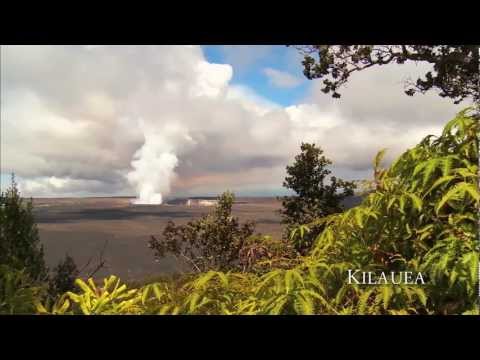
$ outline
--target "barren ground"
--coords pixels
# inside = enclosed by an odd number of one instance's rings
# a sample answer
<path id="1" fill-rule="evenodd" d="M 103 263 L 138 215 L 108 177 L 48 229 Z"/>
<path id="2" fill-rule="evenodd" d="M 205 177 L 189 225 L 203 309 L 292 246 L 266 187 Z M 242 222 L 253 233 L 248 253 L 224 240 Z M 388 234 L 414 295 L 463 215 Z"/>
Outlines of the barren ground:
<path id="1" fill-rule="evenodd" d="M 47 264 L 52 267 L 67 253 L 74 258 L 78 266 L 82 268 L 92 256 L 91 264 L 95 264 L 99 253 L 107 241 L 105 256 L 108 267 L 95 275 L 101 277 L 110 274 L 115 274 L 126 280 L 137 280 L 153 275 L 166 274 L 178 271 L 178 266 L 174 259 L 164 259 L 157 263 L 153 257 L 153 252 L 147 246 L 150 235 L 160 236 L 167 221 L 172 220 L 179 224 L 197 218 L 211 211 L 212 207 L 190 207 L 183 205 L 132 205 L 129 198 L 90 198 L 34 199 L 34 211 L 39 230 L 41 240 L 44 245 Z M 276 212 L 281 203 L 274 198 L 238 198 L 232 212 L 243 221 L 250 219 L 257 221 L 257 232 L 281 237 L 280 217 Z"/>

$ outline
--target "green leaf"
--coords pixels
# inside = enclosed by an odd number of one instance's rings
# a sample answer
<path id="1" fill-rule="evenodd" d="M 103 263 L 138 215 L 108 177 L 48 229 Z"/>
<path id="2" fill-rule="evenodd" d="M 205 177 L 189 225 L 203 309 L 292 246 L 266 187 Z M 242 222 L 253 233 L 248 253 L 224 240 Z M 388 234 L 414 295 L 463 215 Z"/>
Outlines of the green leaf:
<path id="1" fill-rule="evenodd" d="M 213 277 L 217 275 L 218 274 L 214 271 L 210 271 L 206 273 L 207 274 L 201 276 L 195 283 L 195 287 L 198 288 L 204 287 Z"/>
<path id="2" fill-rule="evenodd" d="M 450 155 L 443 158 L 442 165 L 442 170 L 443 176 L 446 176 L 450 174 L 454 160 L 458 159 L 458 156 L 452 155 Z"/>
<path id="3" fill-rule="evenodd" d="M 399 206 L 400 211 L 402 214 L 406 212 L 404 211 L 405 205 L 405 197 L 406 196 L 402 195 L 399 200 L 400 208 Z"/>
<path id="4" fill-rule="evenodd" d="M 299 293 L 296 297 L 294 301 L 294 306 L 297 313 L 303 315 L 313 315 L 314 313 L 314 305 L 311 299 L 308 295 L 304 296 L 303 294 Z"/>
<path id="5" fill-rule="evenodd" d="M 153 290 L 157 300 L 161 300 L 162 299 L 162 295 L 163 295 L 161 290 L 158 284 L 154 284 L 153 286 Z"/>
<path id="6" fill-rule="evenodd" d="M 428 161 L 427 162 L 424 170 L 423 177 L 423 186 L 424 186 L 430 181 L 431 177 L 434 173 L 438 166 L 442 163 L 442 159 L 432 159 Z"/>
<path id="7" fill-rule="evenodd" d="M 87 280 L 88 284 L 92 290 L 93 291 L 97 290 L 96 289 L 96 286 L 92 278 L 90 278 Z"/>
<path id="8" fill-rule="evenodd" d="M 150 291 L 150 286 L 148 286 L 144 288 L 142 292 L 141 301 L 143 305 L 144 305 L 148 297 L 148 295 Z"/>
<path id="9" fill-rule="evenodd" d="M 365 290 L 361 295 L 359 299 L 358 307 L 359 311 L 359 314 L 364 314 L 368 304 L 368 300 L 369 300 L 371 294 L 373 293 L 374 289 L 367 289 L 369 290 Z"/>
<path id="10" fill-rule="evenodd" d="M 387 310 L 391 299 L 393 294 L 392 288 L 389 286 L 383 286 L 382 290 L 383 302 L 383 306 L 385 310 Z"/>
<path id="11" fill-rule="evenodd" d="M 420 301 L 423 306 L 426 307 L 427 305 L 427 295 L 426 295 L 424 290 L 420 288 L 413 288 L 413 292 L 417 295 L 417 297 Z"/>
<path id="12" fill-rule="evenodd" d="M 409 196 L 412 201 L 413 206 L 419 211 L 421 211 L 423 206 L 423 202 L 420 197 L 413 193 L 408 193 L 407 195 Z"/>
<path id="13" fill-rule="evenodd" d="M 293 287 L 293 277 L 292 270 L 287 270 L 285 274 L 285 285 L 286 293 L 288 294 Z"/>
<path id="14" fill-rule="evenodd" d="M 445 183 L 447 183 L 456 178 L 453 175 L 451 176 L 444 176 L 436 180 L 433 184 L 428 190 L 425 194 L 427 194 L 426 195 L 430 193 L 435 189 L 441 185 Z"/>
<path id="15" fill-rule="evenodd" d="M 228 287 L 229 283 L 227 276 L 223 273 L 222 272 L 218 272 L 216 273 L 218 277 L 221 281 L 223 285 L 223 286 Z"/>
<path id="16" fill-rule="evenodd" d="M 58 312 L 61 314 L 65 313 L 68 309 L 70 307 L 70 303 L 68 299 L 65 299 L 62 305 L 59 309 Z"/>
<path id="17" fill-rule="evenodd" d="M 397 197 L 393 196 L 395 197 L 392 197 L 389 201 L 387 205 L 387 210 L 391 210 L 390 209 L 395 202 L 397 201 Z"/>
<path id="18" fill-rule="evenodd" d="M 356 208 L 354 212 L 354 217 L 358 226 L 361 228 L 363 228 L 363 215 L 360 209 L 361 208 Z"/>
<path id="19" fill-rule="evenodd" d="M 273 315 L 277 315 L 281 313 L 284 307 L 288 301 L 288 297 L 285 295 L 281 295 L 275 300 L 274 305 L 269 312 L 269 313 Z"/>
<path id="20" fill-rule="evenodd" d="M 341 304 L 344 297 L 348 289 L 347 284 L 344 284 L 337 293 L 335 298 L 335 302 L 337 306 Z"/>
<path id="21" fill-rule="evenodd" d="M 467 193 L 471 195 L 472 198 L 477 202 L 480 198 L 480 194 L 478 190 L 474 184 L 464 182 L 460 182 L 450 189 L 441 199 L 438 203 L 435 209 L 437 215 L 439 212 L 448 201 L 458 200 L 462 197 Z"/>
<path id="22" fill-rule="evenodd" d="M 189 309 L 190 313 L 192 313 L 196 310 L 198 299 L 199 301 L 200 295 L 199 293 L 198 293 L 193 293 L 189 299 Z"/>
<path id="23" fill-rule="evenodd" d="M 79 287 L 86 293 L 92 293 L 92 291 L 85 282 L 81 279 L 76 279 L 75 282 L 75 284 Z"/>

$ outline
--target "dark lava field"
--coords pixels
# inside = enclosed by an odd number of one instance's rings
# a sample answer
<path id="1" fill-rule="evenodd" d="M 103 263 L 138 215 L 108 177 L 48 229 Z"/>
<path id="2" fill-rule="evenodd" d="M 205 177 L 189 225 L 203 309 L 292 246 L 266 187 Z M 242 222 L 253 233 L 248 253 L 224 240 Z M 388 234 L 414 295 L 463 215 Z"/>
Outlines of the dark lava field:
<path id="1" fill-rule="evenodd" d="M 114 273 L 125 280 L 139 280 L 151 276 L 171 273 L 181 270 L 174 259 L 167 258 L 155 263 L 152 251 L 146 246 L 151 235 L 160 236 L 168 220 L 172 220 L 179 224 L 198 218 L 212 210 L 210 206 L 187 206 L 183 204 L 168 205 L 131 205 L 132 198 L 117 197 L 115 198 L 42 198 L 34 199 L 34 214 L 38 225 L 41 241 L 44 246 L 47 264 L 53 268 L 67 253 L 73 257 L 80 269 L 90 261 L 85 271 L 95 268 L 101 251 L 104 247 L 104 257 L 107 267 L 98 272 L 94 277 L 102 277 Z M 233 214 L 243 221 L 253 218 L 257 223 L 257 232 L 274 236 L 281 236 L 280 216 L 276 212 L 282 204 L 274 198 L 238 198 L 233 207 Z"/>

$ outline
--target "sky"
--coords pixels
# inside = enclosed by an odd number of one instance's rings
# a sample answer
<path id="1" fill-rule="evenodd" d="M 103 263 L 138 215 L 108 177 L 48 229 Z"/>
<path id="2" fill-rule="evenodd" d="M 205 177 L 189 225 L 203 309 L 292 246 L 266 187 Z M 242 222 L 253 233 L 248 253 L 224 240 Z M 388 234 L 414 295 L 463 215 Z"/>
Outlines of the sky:
<path id="1" fill-rule="evenodd" d="M 319 80 L 307 80 L 302 74 L 301 55 L 292 47 L 267 45 L 186 46 L 1 46 L 1 162 L 0 173 L 2 189 L 9 184 L 11 171 L 15 173 L 23 196 L 135 196 L 145 202 L 157 202 L 166 197 L 202 195 L 216 195 L 229 188 L 239 196 L 278 195 L 287 193 L 282 186 L 286 165 L 291 164 L 302 142 L 316 142 L 333 162 L 333 175 L 351 180 L 371 177 L 371 162 L 378 150 L 387 148 L 387 163 L 429 134 L 438 135 L 446 122 L 466 105 L 456 105 L 432 92 L 408 98 L 403 92 L 403 81 L 424 73 L 430 66 L 411 63 L 374 68 L 352 75 L 339 100 L 321 93 Z"/>

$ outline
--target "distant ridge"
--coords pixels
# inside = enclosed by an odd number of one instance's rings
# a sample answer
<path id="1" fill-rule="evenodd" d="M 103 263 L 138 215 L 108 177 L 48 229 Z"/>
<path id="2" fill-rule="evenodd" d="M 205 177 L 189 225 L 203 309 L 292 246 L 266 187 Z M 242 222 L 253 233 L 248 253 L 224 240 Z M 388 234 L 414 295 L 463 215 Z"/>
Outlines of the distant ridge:
<path id="1" fill-rule="evenodd" d="M 190 197 L 177 197 L 165 200 L 165 204 L 172 205 L 181 205 L 186 203 L 189 199 L 194 200 L 214 200 L 218 199 L 218 196 L 194 196 Z M 361 204 L 363 197 L 358 195 L 354 195 L 344 199 L 341 204 L 345 206 L 346 210 Z M 234 204 L 243 204 L 248 203 L 247 199 L 252 198 L 257 198 L 255 197 L 238 197 Z M 273 196 L 267 198 L 278 198 Z"/>

